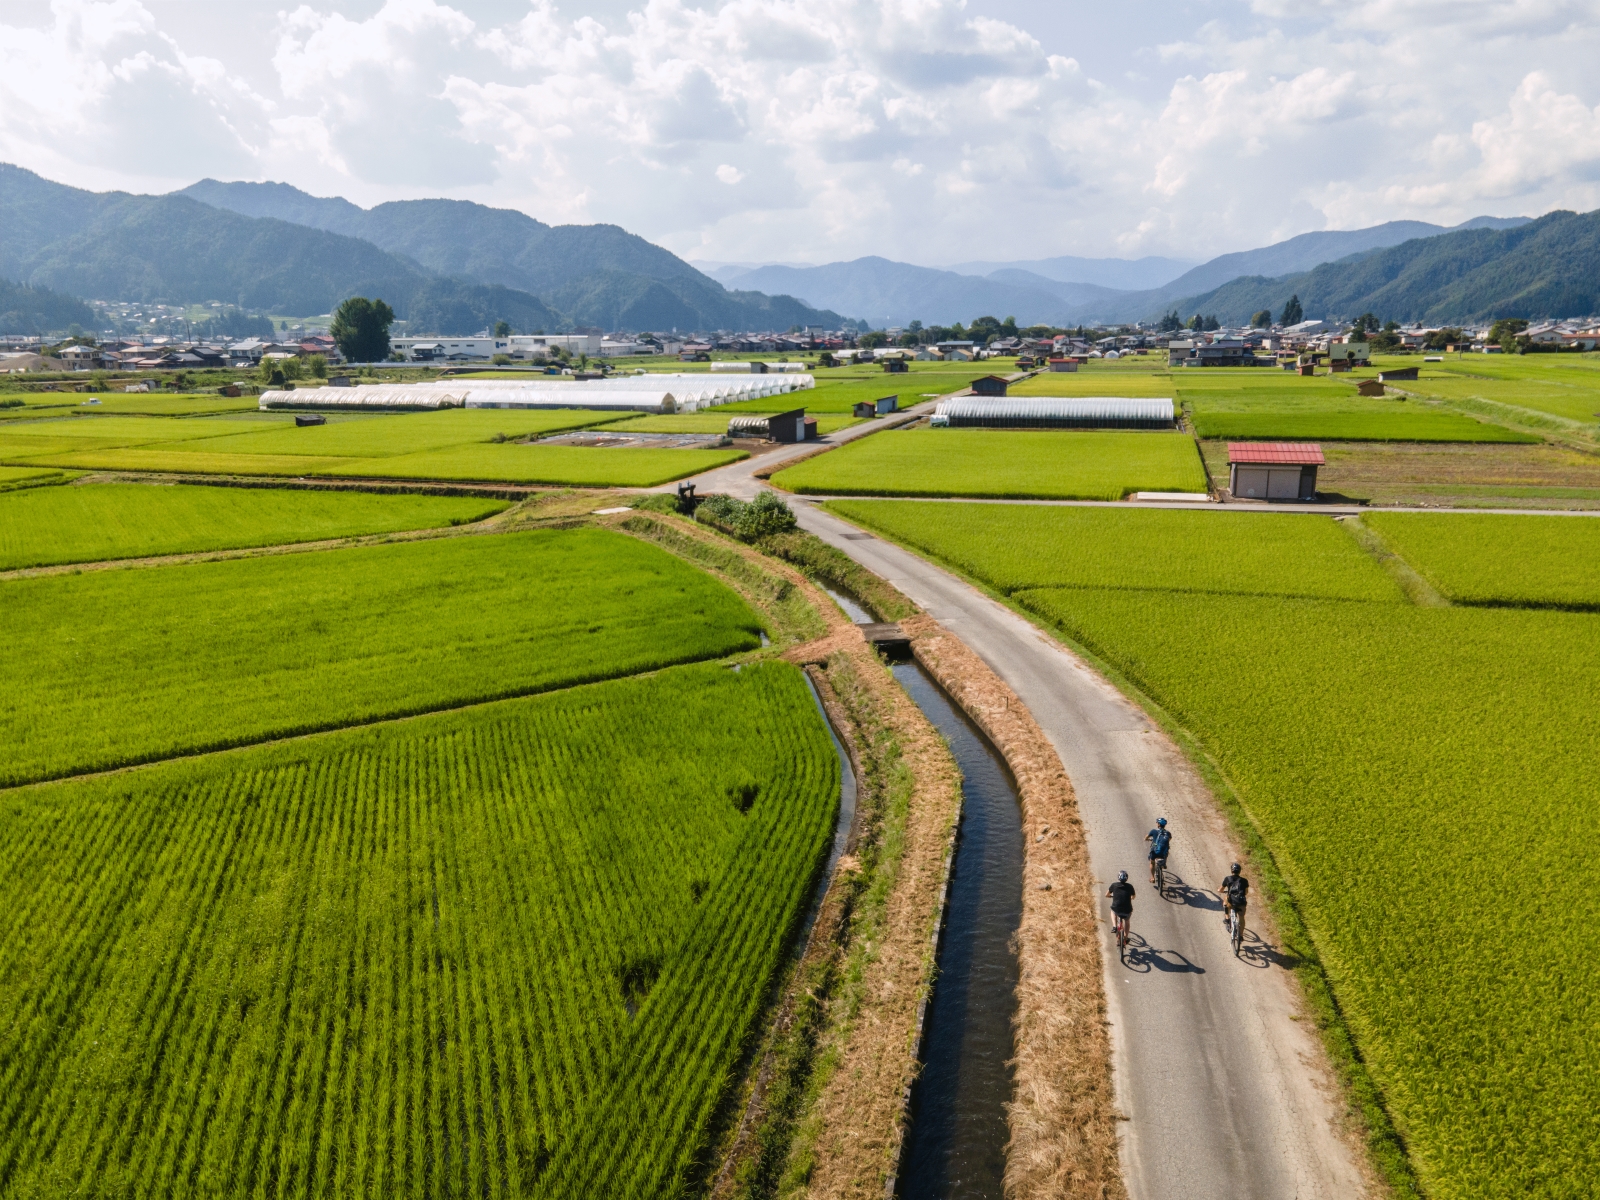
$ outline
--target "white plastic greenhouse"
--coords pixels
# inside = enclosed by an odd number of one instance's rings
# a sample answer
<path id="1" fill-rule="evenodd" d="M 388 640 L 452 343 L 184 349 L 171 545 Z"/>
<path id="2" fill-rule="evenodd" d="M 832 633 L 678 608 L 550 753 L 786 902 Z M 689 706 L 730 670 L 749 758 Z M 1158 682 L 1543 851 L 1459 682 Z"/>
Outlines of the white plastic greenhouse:
<path id="1" fill-rule="evenodd" d="M 1174 423 L 1174 405 L 1171 399 L 1137 399 L 1104 397 L 1082 398 L 1041 398 L 961 398 L 945 401 L 938 405 L 932 423 L 940 426 L 978 428 L 1055 428 L 1152 429 L 1171 428 Z"/>
<path id="2" fill-rule="evenodd" d="M 445 407 L 628 410 L 651 412 L 689 412 L 723 404 L 776 397 L 815 386 L 811 375 L 749 376 L 713 379 L 706 374 L 666 374 L 662 373 L 583 381 L 507 380 L 445 380 L 408 384 L 307 388 L 267 391 L 260 397 L 260 408 L 436 409 Z"/>

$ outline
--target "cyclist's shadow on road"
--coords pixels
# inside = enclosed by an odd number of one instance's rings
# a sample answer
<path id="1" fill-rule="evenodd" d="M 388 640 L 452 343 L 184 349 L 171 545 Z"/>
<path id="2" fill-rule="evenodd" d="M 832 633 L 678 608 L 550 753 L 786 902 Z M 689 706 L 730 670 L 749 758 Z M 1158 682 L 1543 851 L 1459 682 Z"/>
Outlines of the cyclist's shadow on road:
<path id="1" fill-rule="evenodd" d="M 1126 953 L 1121 965 L 1136 973 L 1148 974 L 1153 972 L 1205 974 L 1205 969 L 1187 959 L 1184 955 L 1174 950 L 1163 950 L 1153 947 L 1139 932 L 1131 932 Z"/>
<path id="2" fill-rule="evenodd" d="M 1247 965 L 1261 969 L 1268 969 L 1274 966 L 1293 970 L 1301 960 L 1295 955 L 1282 952 L 1276 944 L 1267 941 L 1247 925 L 1242 938 L 1238 956 L 1239 961 Z"/>
<path id="3" fill-rule="evenodd" d="M 1188 885 L 1181 877 L 1169 869 L 1165 874 L 1163 891 L 1160 895 L 1166 902 L 1202 912 L 1221 914 L 1224 905 L 1218 893 Z M 1284 952 L 1275 944 L 1267 941 L 1247 925 L 1240 949 L 1239 960 L 1249 966 L 1265 969 L 1274 966 L 1292 970 L 1300 964 L 1299 956 Z M 1141 947 L 1141 953 L 1157 955 L 1168 954 L 1177 962 L 1157 962 L 1153 965 L 1164 971 L 1204 973 L 1204 969 L 1191 963 L 1175 951 L 1166 952 L 1154 951 L 1136 935 L 1130 943 L 1130 960 L 1136 943 Z"/>
<path id="4" fill-rule="evenodd" d="M 1165 875 L 1161 898 L 1169 903 L 1202 910 L 1220 911 L 1221 901 L 1217 894 L 1187 885 L 1179 875 L 1169 869 Z"/>

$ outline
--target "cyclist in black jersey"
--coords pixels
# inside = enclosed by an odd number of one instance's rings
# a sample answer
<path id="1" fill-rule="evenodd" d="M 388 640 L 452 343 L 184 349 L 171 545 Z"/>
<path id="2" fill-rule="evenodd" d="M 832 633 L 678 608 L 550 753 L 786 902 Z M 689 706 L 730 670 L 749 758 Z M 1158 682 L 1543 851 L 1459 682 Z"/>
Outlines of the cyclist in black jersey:
<path id="1" fill-rule="evenodd" d="M 1222 882 L 1218 889 L 1223 897 L 1223 922 L 1227 924 L 1230 911 L 1237 910 L 1242 925 L 1248 902 L 1249 880 L 1242 876 L 1240 863 L 1234 862 L 1231 867 L 1230 873 Z"/>
<path id="2" fill-rule="evenodd" d="M 1128 874 L 1125 870 L 1119 872 L 1118 880 L 1110 885 L 1107 895 L 1111 901 L 1111 908 L 1114 918 L 1120 918 L 1123 928 L 1131 931 L 1131 918 L 1133 902 L 1136 893 L 1132 884 L 1128 882 Z"/>

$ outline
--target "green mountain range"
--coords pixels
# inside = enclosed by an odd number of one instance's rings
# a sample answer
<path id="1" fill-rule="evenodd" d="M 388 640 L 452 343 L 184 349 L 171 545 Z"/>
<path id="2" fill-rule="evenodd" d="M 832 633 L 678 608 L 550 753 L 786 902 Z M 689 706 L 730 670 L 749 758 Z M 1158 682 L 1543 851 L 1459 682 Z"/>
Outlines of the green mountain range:
<path id="1" fill-rule="evenodd" d="M 218 182 L 207 178 L 177 193 L 242 215 L 291 221 L 364 240 L 442 275 L 526 291 L 543 297 L 578 323 L 613 329 L 785 329 L 796 324 L 823 324 L 836 329 L 844 318 L 790 297 L 731 291 L 670 252 L 613 224 L 549 226 L 515 210 L 498 209 L 467 201 L 436 199 L 388 202 L 367 211 L 341 198 L 318 198 L 283 183 Z"/>
<path id="2" fill-rule="evenodd" d="M 1243 323 L 1262 308 L 1278 314 L 1291 296 L 1298 296 L 1306 318 L 1349 319 L 1369 311 L 1386 320 L 1443 324 L 1520 317 L 1528 319 L 1585 316 L 1600 312 L 1600 212 L 1582 214 L 1558 210 L 1510 229 L 1477 228 L 1411 240 L 1272 279 L 1257 275 L 1237 278 L 1211 290 L 1177 300 L 1173 305 L 1180 314 L 1205 313 L 1228 323 Z"/>
<path id="3" fill-rule="evenodd" d="M 92 330 L 96 323 L 95 314 L 90 307 L 77 298 L 44 288 L 37 288 L 0 278 L 0 333 L 42 336 L 48 333 L 66 330 L 74 325 L 84 330 Z"/>
<path id="4" fill-rule="evenodd" d="M 21 168 L 0 163 L 0 276 L 80 296 L 178 304 L 217 301 L 247 309 L 299 315 L 329 313 L 344 297 L 359 294 L 385 298 L 412 330 L 449 335 L 469 334 L 503 320 L 519 331 L 557 331 L 578 324 L 617 329 L 787 328 L 796 323 L 838 326 L 843 319 L 788 298 L 729 292 L 673 255 L 614 226 L 549 227 L 517 213 L 454 201 L 405 202 L 366 211 L 341 199 L 322 200 L 283 185 L 195 185 L 212 199 L 245 196 L 253 205 L 220 206 L 184 193 L 158 196 L 90 192 L 55 183 Z M 354 228 L 384 239 L 385 246 L 347 231 Z"/>

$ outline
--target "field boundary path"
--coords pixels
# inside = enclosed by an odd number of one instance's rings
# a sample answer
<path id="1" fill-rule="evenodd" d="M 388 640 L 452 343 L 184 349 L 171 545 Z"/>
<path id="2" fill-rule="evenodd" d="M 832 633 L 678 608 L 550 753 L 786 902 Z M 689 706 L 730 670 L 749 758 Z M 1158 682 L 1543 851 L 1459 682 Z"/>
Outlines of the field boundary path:
<path id="1" fill-rule="evenodd" d="M 1270 930 L 1253 930 L 1244 960 L 1233 959 L 1213 889 L 1240 851 L 1203 782 L 1172 741 L 1128 699 L 1057 641 L 975 588 L 907 551 L 806 504 L 796 505 L 801 526 L 889 581 L 982 659 L 1022 700 L 1059 755 L 1075 790 L 1087 833 L 1095 896 L 1102 894 L 1119 869 L 1127 869 L 1139 892 L 1133 925 L 1135 950 L 1126 966 L 1106 954 L 1105 981 L 1118 1105 L 1126 1119 L 1122 1163 L 1133 1200 L 1215 1194 L 1264 1199 L 1361 1196 L 1367 1187 L 1333 1078 L 1289 970 L 1276 959 Z M 1179 900 L 1157 899 L 1145 883 L 1143 836 L 1159 814 L 1167 816 L 1176 832 L 1170 868 L 1183 884 Z"/>

